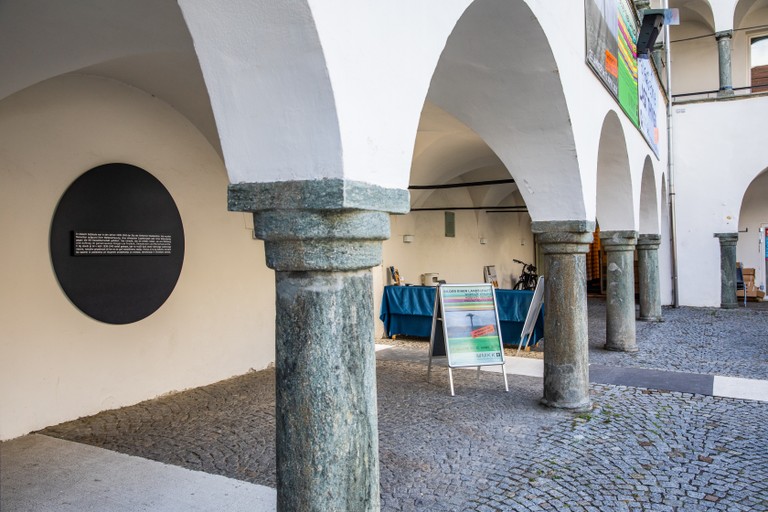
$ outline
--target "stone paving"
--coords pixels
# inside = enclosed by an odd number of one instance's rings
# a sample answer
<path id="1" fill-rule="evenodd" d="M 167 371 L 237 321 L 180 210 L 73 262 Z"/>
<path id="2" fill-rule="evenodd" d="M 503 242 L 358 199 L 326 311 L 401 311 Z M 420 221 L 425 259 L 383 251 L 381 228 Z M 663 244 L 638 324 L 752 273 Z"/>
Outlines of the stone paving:
<path id="1" fill-rule="evenodd" d="M 580 414 L 539 407 L 543 383 L 537 378 L 510 376 L 510 393 L 505 393 L 500 375 L 484 372 L 478 381 L 474 370 L 455 371 L 456 398 L 449 395 L 446 369 L 435 368 L 432 383 L 426 383 L 426 346 L 406 345 L 380 352 L 377 365 L 380 435 L 382 511 L 537 511 L 560 510 L 603 511 L 744 510 L 768 511 L 768 403 L 605 385 L 591 385 L 594 409 Z M 178 465 L 274 487 L 274 371 L 266 370 L 49 428 L 43 433 Z M 666 323 L 638 325 L 639 356 L 602 351 L 600 347 L 600 318 L 590 322 L 590 359 L 605 358 L 600 364 L 631 365 L 674 370 L 701 371 L 757 378 L 765 374 L 767 337 L 753 337 L 751 331 L 768 332 L 768 312 L 683 309 L 664 311 Z M 741 336 L 752 363 L 726 337 Z M 600 301 L 590 301 L 590 315 L 599 316 Z M 665 357 L 662 342 L 674 354 Z M 724 335 L 717 335 L 721 323 Z"/>
<path id="2" fill-rule="evenodd" d="M 715 308 L 663 307 L 663 322 L 636 322 L 638 353 L 621 353 L 602 350 L 605 343 L 605 301 L 601 299 L 589 299 L 589 363 L 626 367 L 646 368 L 663 370 L 768 380 L 768 303 L 749 303 L 749 307 L 725 310 Z"/>

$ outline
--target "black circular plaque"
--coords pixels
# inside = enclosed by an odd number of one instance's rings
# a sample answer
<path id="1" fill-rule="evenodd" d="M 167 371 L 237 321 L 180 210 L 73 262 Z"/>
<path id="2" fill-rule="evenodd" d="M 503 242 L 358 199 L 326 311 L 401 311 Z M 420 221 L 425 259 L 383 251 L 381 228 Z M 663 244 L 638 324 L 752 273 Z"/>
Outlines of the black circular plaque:
<path id="1" fill-rule="evenodd" d="M 51 259 L 56 276 L 63 290 L 74 305 L 92 318 L 111 324 L 128 324 L 145 318 L 157 310 L 172 293 L 181 272 L 185 247 L 182 221 L 173 198 L 161 182 L 145 170 L 129 164 L 114 163 L 100 166 L 86 172 L 71 184 L 60 200 L 53 217 L 50 236 Z"/>

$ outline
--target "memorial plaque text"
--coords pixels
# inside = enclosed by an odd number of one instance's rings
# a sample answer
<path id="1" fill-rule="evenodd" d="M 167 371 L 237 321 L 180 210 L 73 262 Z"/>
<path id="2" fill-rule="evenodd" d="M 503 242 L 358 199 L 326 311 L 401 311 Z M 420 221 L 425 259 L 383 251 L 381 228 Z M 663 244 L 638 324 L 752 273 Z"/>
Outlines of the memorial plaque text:
<path id="1" fill-rule="evenodd" d="M 73 256 L 111 256 L 170 255 L 172 246 L 172 234 L 126 233 L 103 233 L 74 231 L 73 236 Z"/>

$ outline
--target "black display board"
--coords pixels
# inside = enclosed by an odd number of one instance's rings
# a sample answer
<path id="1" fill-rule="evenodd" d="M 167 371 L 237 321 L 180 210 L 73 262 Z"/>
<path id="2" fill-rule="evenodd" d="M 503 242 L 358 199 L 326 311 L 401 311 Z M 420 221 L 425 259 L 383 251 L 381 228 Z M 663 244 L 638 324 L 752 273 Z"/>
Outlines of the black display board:
<path id="1" fill-rule="evenodd" d="M 60 200 L 53 217 L 50 236 L 51 259 L 56 276 L 64 292 L 74 305 L 94 319 L 111 324 L 127 324 L 146 318 L 158 309 L 172 293 L 181 272 L 185 249 L 183 225 L 175 202 L 162 183 L 145 170 L 129 164 L 111 163 L 89 170 L 72 183 Z"/>

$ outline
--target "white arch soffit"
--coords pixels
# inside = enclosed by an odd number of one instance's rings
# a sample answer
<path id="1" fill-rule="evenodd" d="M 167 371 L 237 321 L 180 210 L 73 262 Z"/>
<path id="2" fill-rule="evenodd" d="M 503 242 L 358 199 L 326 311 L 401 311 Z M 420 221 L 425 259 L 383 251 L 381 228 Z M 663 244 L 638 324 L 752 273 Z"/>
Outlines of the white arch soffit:
<path id="1" fill-rule="evenodd" d="M 715 28 L 715 32 L 731 30 L 735 27 L 733 26 L 734 18 L 734 10 L 739 0 L 707 0 L 710 6 L 714 18 Z"/>
<path id="2" fill-rule="evenodd" d="M 190 36 L 178 5 L 174 1 L 138 0 L 127 2 L 120 0 L 5 0 L 0 2 L 0 68 L 3 72 L 0 82 L 0 100 L 43 81 L 69 73 L 92 75 L 118 81 L 143 91 L 170 105 L 189 120 L 208 140 L 215 149 L 220 152 L 219 139 L 204 82 Z"/>
<path id="3" fill-rule="evenodd" d="M 210 97 L 219 132 L 226 165 L 231 183 L 253 183 L 342 177 L 341 147 L 335 104 L 324 57 L 310 9 L 306 1 L 278 2 L 271 0 L 178 0 L 193 39 Z"/>
<path id="4" fill-rule="evenodd" d="M 748 18 L 757 11 L 759 10 L 768 8 L 768 0 L 739 0 L 734 8 L 733 19 L 733 28 L 748 28 L 743 26 Z"/>
<path id="5" fill-rule="evenodd" d="M 585 219 L 586 210 L 573 133 L 557 65 L 547 36 L 526 2 L 505 0 L 476 0 L 467 9 L 450 35 L 433 77 L 427 99 L 456 117 L 479 135 L 500 158 L 516 181 L 534 220 L 564 220 Z"/>
<path id="6" fill-rule="evenodd" d="M 472 200 L 471 204 L 463 204 L 457 206 L 495 206 L 512 191 L 517 190 L 516 183 L 510 183 L 466 188 L 468 195 Z M 487 181 L 508 178 L 509 174 L 501 163 L 475 168 L 457 175 L 452 179 L 439 182 L 438 184 Z M 411 204 L 412 208 L 426 207 L 433 195 L 441 189 L 426 189 L 424 190 L 411 190 Z"/>
<path id="7" fill-rule="evenodd" d="M 453 116 L 427 101 L 422 111 L 415 143 L 410 182 L 411 185 L 428 185 L 468 182 L 478 182 L 511 178 L 510 174 L 500 159 L 477 134 Z M 421 207 L 428 203 L 434 190 L 412 190 L 411 195 L 412 207 Z M 486 203 L 478 202 L 483 198 L 476 192 L 492 189 L 500 185 L 472 188 L 472 206 L 481 206 Z"/>
<path id="8" fill-rule="evenodd" d="M 504 166 L 501 161 L 480 139 L 462 134 L 457 136 L 447 135 L 433 139 L 431 144 L 417 155 L 413 160 L 410 183 L 414 185 L 428 185 L 448 183 L 474 169 L 496 166 Z M 418 136 L 417 141 L 421 141 L 424 137 Z"/>
<path id="9" fill-rule="evenodd" d="M 643 168 L 640 188 L 639 215 L 639 233 L 644 234 L 660 234 L 660 212 L 657 191 L 657 184 L 655 177 L 652 161 L 650 156 L 646 156 Z"/>
<path id="10" fill-rule="evenodd" d="M 191 42 L 177 5 L 173 2 L 159 2 L 155 0 L 134 0 L 127 2 L 120 0 L 81 0 L 66 2 L 58 0 L 3 0 L 0 4 L 0 69 L 4 70 L 0 84 L 0 99 L 47 79 L 109 61 L 136 55 L 191 51 Z"/>
<path id="11" fill-rule="evenodd" d="M 601 231 L 626 230 L 636 230 L 633 189 L 625 135 L 618 115 L 612 110 L 607 113 L 604 119 L 598 146 L 597 173 L 597 218 Z"/>
<path id="12" fill-rule="evenodd" d="M 680 25 L 670 27 L 673 33 L 686 28 L 686 25 L 693 23 L 701 24 L 704 30 L 711 33 L 715 30 L 715 17 L 709 0 L 670 0 L 670 8 L 678 8 L 680 12 Z M 674 41 L 677 37 L 670 38 Z"/>

